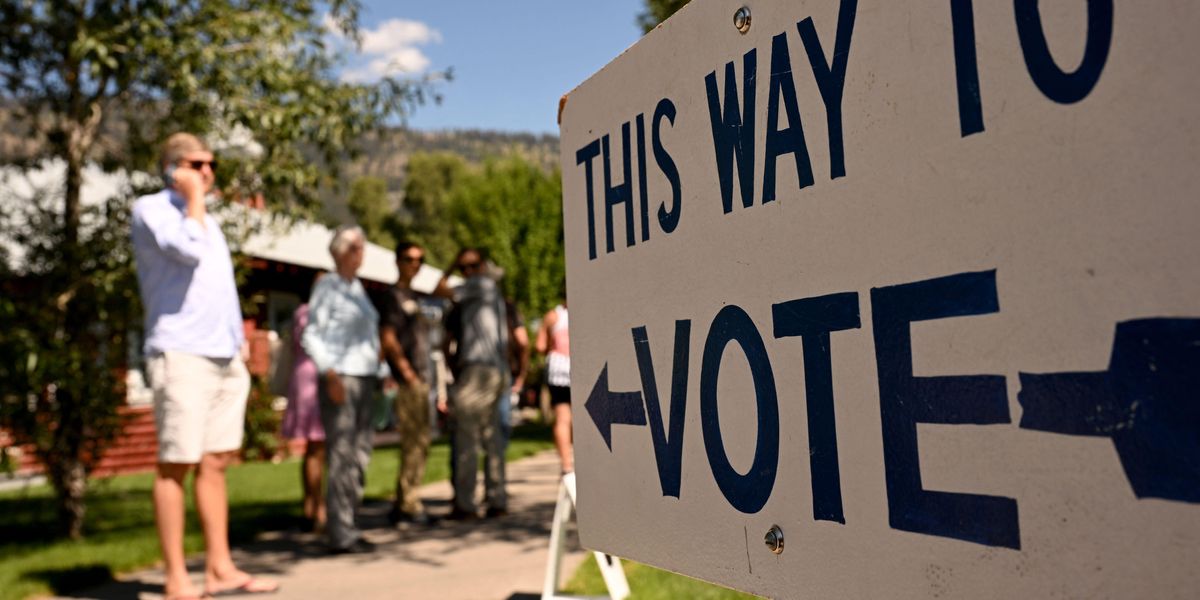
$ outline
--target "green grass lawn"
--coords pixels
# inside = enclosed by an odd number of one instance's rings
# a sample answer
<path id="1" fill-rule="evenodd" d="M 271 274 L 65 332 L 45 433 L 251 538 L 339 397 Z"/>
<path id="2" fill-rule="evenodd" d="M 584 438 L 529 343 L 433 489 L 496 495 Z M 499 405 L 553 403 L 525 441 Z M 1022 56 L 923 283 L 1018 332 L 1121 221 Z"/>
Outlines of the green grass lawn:
<path id="1" fill-rule="evenodd" d="M 759 597 L 733 590 L 631 561 L 623 560 L 622 564 L 631 590 L 630 600 L 671 600 L 685 598 L 692 600 L 751 600 Z M 588 558 L 576 572 L 563 592 L 568 594 L 593 596 L 600 595 L 607 595 L 607 590 L 598 566 L 593 555 L 589 554 Z"/>
<path id="2" fill-rule="evenodd" d="M 65 592 L 110 581 L 114 574 L 153 565 L 160 559 L 151 502 L 152 474 L 137 474 L 92 481 L 89 487 L 85 539 L 75 542 L 56 536 L 59 529 L 52 491 L 46 485 L 0 494 L 0 600 L 18 600 L 34 595 Z M 299 470 L 297 459 L 277 463 L 248 463 L 231 468 L 228 473 L 231 543 L 245 543 L 264 531 L 285 530 L 296 525 L 301 516 Z M 377 448 L 368 470 L 366 496 L 370 500 L 386 500 L 393 494 L 399 456 L 395 448 Z M 516 428 L 506 457 L 510 462 L 553 447 L 547 426 L 524 426 Z M 448 479 L 448 444 L 441 440 L 432 447 L 424 481 L 431 482 Z M 188 554 L 203 551 L 202 537 L 191 499 L 189 478 L 188 524 L 185 545 Z"/>

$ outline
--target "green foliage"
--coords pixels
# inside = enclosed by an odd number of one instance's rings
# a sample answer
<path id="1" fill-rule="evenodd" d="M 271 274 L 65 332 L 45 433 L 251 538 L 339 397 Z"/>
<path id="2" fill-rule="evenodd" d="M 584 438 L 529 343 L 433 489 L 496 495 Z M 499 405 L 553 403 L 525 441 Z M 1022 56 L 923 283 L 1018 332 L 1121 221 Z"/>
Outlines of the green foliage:
<path id="1" fill-rule="evenodd" d="M 123 370 L 128 342 L 125 336 L 139 319 L 139 300 L 129 257 L 127 207 L 118 197 L 103 206 L 85 209 L 83 221 L 97 224 L 80 232 L 82 245 L 88 249 L 72 262 L 66 262 L 62 226 L 57 226 L 59 207 L 52 196 L 38 194 L 31 204 L 16 206 L 4 226 L 11 242 L 24 249 L 25 275 L 0 282 L 0 322 L 5 323 L 0 344 L 0 424 L 12 430 L 18 442 L 32 442 L 60 496 L 60 527 L 75 538 L 83 515 L 83 479 L 121 425 L 116 409 L 124 400 Z"/>
<path id="2" fill-rule="evenodd" d="M 369 240 L 392 249 L 396 242 L 394 234 L 398 227 L 396 212 L 392 207 L 387 195 L 387 181 L 381 177 L 365 176 L 354 180 L 347 198 L 348 208 L 354 216 L 357 224 L 363 228 Z"/>
<path id="3" fill-rule="evenodd" d="M 445 218 L 452 224 L 453 239 L 461 246 L 476 246 L 486 248 L 494 261 L 507 271 L 502 285 L 507 296 L 513 299 L 528 316 L 541 315 L 560 299 L 565 285 L 561 178 L 558 170 L 547 173 L 524 158 L 514 155 L 487 161 L 481 170 L 467 172 L 450 188 Z"/>
<path id="4" fill-rule="evenodd" d="M 359 139 L 393 117 L 400 117 L 429 95 L 428 86 L 389 78 L 372 85 L 346 84 L 333 77 L 340 58 L 328 45 L 321 14 L 326 8 L 351 37 L 356 36 L 357 0 L 275 2 L 271 0 L 174 0 L 87 2 L 65 9 L 57 2 L 45 0 L 0 3 L 0 77 L 5 85 L 3 96 L 16 111 L 14 123 L 25 125 L 39 146 L 25 161 L 30 164 L 46 157 L 71 157 L 156 171 L 156 144 L 172 132 L 182 130 L 219 138 L 218 149 L 228 166 L 220 171 L 228 194 L 246 196 L 265 191 L 268 202 L 306 212 L 316 209 L 319 184 L 331 182 L 338 161 Z"/>
<path id="5" fill-rule="evenodd" d="M 282 418 L 280 413 L 273 408 L 273 397 L 270 391 L 270 384 L 264 377 L 254 376 L 252 380 L 252 388 L 247 402 L 244 426 L 242 453 L 247 460 L 264 460 L 274 458 L 280 447 L 279 432 Z"/>
<path id="6" fill-rule="evenodd" d="M 407 216 L 401 224 L 399 237 L 422 244 L 428 254 L 427 262 L 440 266 L 446 266 L 453 260 L 460 246 L 454 237 L 452 222 L 447 213 L 451 189 L 468 174 L 468 164 L 461 156 L 450 152 L 414 153 L 409 159 L 405 186 L 404 205 Z"/>
<path id="7" fill-rule="evenodd" d="M 20 248 L 24 263 L 14 272 L 1 271 L 0 318 L 0 419 L 20 441 L 33 443 L 58 493 L 63 525 L 73 537 L 81 534 L 86 473 L 116 429 L 115 409 L 122 401 L 117 367 L 122 364 L 138 296 L 128 249 L 127 205 L 115 199 L 98 210 L 82 206 L 83 168 L 91 163 L 107 169 L 156 171 L 156 145 L 172 131 L 189 131 L 208 137 L 222 160 L 218 174 L 225 196 L 238 199 L 264 193 L 269 205 L 292 215 L 314 215 L 322 184 L 336 181 L 338 160 L 353 153 L 358 140 L 427 99 L 428 83 L 385 79 L 375 84 L 347 84 L 334 77 L 340 57 L 326 46 L 325 11 L 352 40 L 357 38 L 358 1 L 162 0 L 63 3 L 55 0 L 0 1 L 0 102 L 8 129 L 23 137 L 19 152 L 2 158 L 18 170 L 58 165 L 65 170 L 60 184 L 47 187 L 35 198 L 19 198 L 4 185 L 0 245 Z"/>
<path id="8" fill-rule="evenodd" d="M 642 27 L 644 32 L 649 32 L 687 4 L 691 0 L 645 0 L 646 9 L 638 15 L 637 20 L 638 25 Z"/>
<path id="9" fill-rule="evenodd" d="M 38 486 L 22 491 L 0 492 L 0 583 L 0 600 L 20 600 L 31 596 L 70 595 L 72 591 L 112 581 L 113 575 L 151 565 L 161 558 L 151 507 L 152 473 L 113 477 L 98 482 L 88 490 L 89 514 L 86 539 L 78 541 L 61 540 L 52 534 L 57 518 L 52 505 L 54 494 L 48 487 Z M 229 499 L 230 538 L 234 544 L 252 541 L 265 531 L 281 531 L 295 526 L 302 513 L 297 459 L 277 463 L 249 463 L 231 467 L 227 475 Z M 368 501 L 385 501 L 394 494 L 399 451 L 396 447 L 377 448 L 367 469 L 365 495 Z M 510 462 L 553 448 L 548 427 L 517 426 L 506 456 Z M 446 440 L 438 440 L 431 447 L 424 483 L 448 479 L 449 449 Z M 185 546 L 188 554 L 203 550 L 202 532 L 192 505 L 194 495 L 189 490 Z"/>
<path id="10" fill-rule="evenodd" d="M 495 262 L 505 269 L 504 290 L 528 316 L 539 316 L 561 299 L 565 282 L 561 198 L 561 176 L 556 166 L 549 172 L 532 159 L 516 153 L 486 159 L 481 166 L 472 165 L 455 153 L 413 153 L 408 166 L 404 205 L 407 216 L 400 226 L 397 237 L 419 242 L 426 250 L 430 263 L 445 268 L 463 246 L 486 247 Z"/>

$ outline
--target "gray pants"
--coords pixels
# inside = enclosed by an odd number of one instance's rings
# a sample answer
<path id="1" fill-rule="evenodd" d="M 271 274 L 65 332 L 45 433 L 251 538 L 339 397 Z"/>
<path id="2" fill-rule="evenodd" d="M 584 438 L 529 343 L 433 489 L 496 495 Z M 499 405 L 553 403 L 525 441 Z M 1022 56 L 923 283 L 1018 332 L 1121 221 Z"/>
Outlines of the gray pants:
<path id="1" fill-rule="evenodd" d="M 319 386 L 321 420 L 326 434 L 327 470 L 327 531 L 331 548 L 345 548 L 355 542 L 361 535 L 354 522 L 355 512 L 362 499 L 365 474 L 372 450 L 373 434 L 372 422 L 374 394 L 379 381 L 374 376 L 360 377 L 341 375 L 346 401 L 338 406 L 329 399 L 324 383 Z"/>
<path id="2" fill-rule="evenodd" d="M 496 447 L 497 423 L 497 402 L 503 383 L 500 368 L 472 365 L 466 367 L 456 380 L 451 394 L 455 424 L 454 455 L 454 483 L 456 506 L 461 511 L 473 512 L 477 510 L 475 500 L 479 454 L 483 448 L 492 449 Z M 493 451 L 488 453 L 488 463 L 485 469 L 485 499 L 490 509 L 507 509 L 503 463 L 504 457 Z"/>

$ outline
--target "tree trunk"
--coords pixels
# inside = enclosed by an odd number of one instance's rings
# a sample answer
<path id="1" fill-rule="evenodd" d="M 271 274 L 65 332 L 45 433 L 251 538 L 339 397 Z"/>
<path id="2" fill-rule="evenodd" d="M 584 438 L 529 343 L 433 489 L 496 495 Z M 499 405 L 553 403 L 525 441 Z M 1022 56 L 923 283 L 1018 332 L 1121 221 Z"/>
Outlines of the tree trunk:
<path id="1" fill-rule="evenodd" d="M 68 268 L 74 269 L 71 265 L 75 265 L 76 251 L 79 239 L 79 228 L 81 208 L 80 204 L 82 185 L 82 178 L 83 158 L 80 152 L 70 151 L 67 156 L 66 165 L 63 222 L 63 251 L 68 262 Z"/>
<path id="2" fill-rule="evenodd" d="M 96 138 L 103 116 L 103 111 L 97 101 L 87 105 L 87 115 L 79 115 L 78 120 L 69 126 L 65 156 L 66 164 L 64 195 L 64 245 L 68 260 L 74 259 L 77 254 L 79 239 L 79 228 L 81 208 L 82 171 Z"/>
<path id="3" fill-rule="evenodd" d="M 50 469 L 52 484 L 57 492 L 58 510 L 64 531 L 71 539 L 81 539 L 83 535 L 83 527 L 86 510 L 85 498 L 87 486 L 87 474 L 83 461 L 73 456 L 59 456 L 56 465 Z"/>
<path id="4" fill-rule="evenodd" d="M 67 300 L 60 308 L 65 311 L 61 321 L 65 329 L 60 335 L 75 337 L 83 333 L 88 325 L 86 318 L 80 318 L 79 310 L 90 310 L 70 300 L 82 283 L 80 235 L 81 196 L 83 181 L 82 171 L 100 123 L 102 114 L 98 104 L 92 103 L 88 116 L 71 128 L 66 149 L 66 168 L 64 189 L 62 254 L 66 271 L 65 287 L 60 298 Z M 63 389 L 58 392 L 59 421 L 53 458 L 47 461 L 56 491 L 61 524 L 71 539 L 82 539 L 86 504 L 85 498 L 88 470 L 85 465 L 84 420 L 89 417 L 83 405 L 84 390 Z M 80 382 L 60 382 L 61 386 L 80 385 Z"/>

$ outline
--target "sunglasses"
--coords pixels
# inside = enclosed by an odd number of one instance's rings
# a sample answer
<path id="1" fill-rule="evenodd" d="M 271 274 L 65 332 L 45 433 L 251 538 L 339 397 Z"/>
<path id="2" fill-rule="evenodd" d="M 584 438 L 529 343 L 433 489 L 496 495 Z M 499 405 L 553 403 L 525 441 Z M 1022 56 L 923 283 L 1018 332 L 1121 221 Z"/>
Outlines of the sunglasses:
<path id="1" fill-rule="evenodd" d="M 482 262 L 473 262 L 467 263 L 460 264 L 460 270 L 465 271 L 478 269 L 482 266 Z"/>
<path id="2" fill-rule="evenodd" d="M 424 262 L 424 256 L 419 256 L 415 257 L 411 256 L 401 256 L 398 260 L 403 263 L 411 264 L 415 263 L 420 264 Z"/>
<path id="3" fill-rule="evenodd" d="M 180 160 L 180 164 L 191 168 L 198 171 L 202 169 L 206 165 L 210 167 L 211 170 L 215 172 L 217 169 L 218 164 L 215 159 L 210 161 L 198 160 Z"/>

